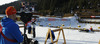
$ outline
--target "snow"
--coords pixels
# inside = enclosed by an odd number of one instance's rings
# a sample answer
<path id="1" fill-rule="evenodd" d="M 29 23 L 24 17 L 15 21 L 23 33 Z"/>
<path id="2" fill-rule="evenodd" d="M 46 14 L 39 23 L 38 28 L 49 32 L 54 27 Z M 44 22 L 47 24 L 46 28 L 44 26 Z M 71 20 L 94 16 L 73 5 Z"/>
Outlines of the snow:
<path id="1" fill-rule="evenodd" d="M 95 19 L 97 20 L 93 19 L 82 19 L 83 21 L 87 21 L 91 22 L 89 21 L 94 22 L 100 22 L 100 19 Z"/>
<path id="2" fill-rule="evenodd" d="M 71 27 L 75 27 L 79 28 L 77 26 L 80 25 L 81 27 L 80 28 L 85 28 L 89 29 L 91 25 L 93 28 L 94 29 L 100 30 L 98 28 L 100 25 L 98 24 L 90 24 L 84 23 L 80 23 L 74 18 L 76 17 L 70 17 L 68 18 L 64 18 L 67 19 L 71 19 L 67 21 L 58 21 L 60 20 L 54 21 L 46 21 L 44 20 L 40 22 L 36 22 L 37 26 L 36 24 L 36 38 L 33 38 L 34 39 L 38 40 L 39 42 L 39 44 L 44 44 L 46 37 L 46 33 L 47 35 L 48 29 L 51 27 L 46 27 L 51 25 L 48 24 L 50 24 L 54 26 L 61 26 L 61 24 L 62 24 L 66 25 L 62 27 L 70 27 L 71 24 Z M 98 44 L 98 43 L 100 39 L 100 35 L 99 34 L 100 32 L 88 33 L 84 32 L 80 32 L 77 30 L 67 29 L 63 29 L 64 31 L 65 36 L 66 40 L 66 44 Z M 58 44 L 62 44 L 64 42 L 63 39 L 62 33 L 61 32 L 58 42 Z M 33 37 L 31 36 L 34 36 L 32 34 L 28 34 L 28 37 L 31 38 Z M 51 41 L 49 38 L 47 41 L 47 44 L 49 44 Z M 58 33 L 59 32 L 55 32 L 55 35 L 57 39 Z M 42 27 L 38 26 L 38 23 L 41 23 L 39 24 L 44 26 Z M 53 30 L 58 28 L 51 28 L 52 31 Z M 23 32 L 23 28 L 21 28 L 22 33 Z M 42 18 L 45 19 L 45 17 L 41 17 L 42 20 Z M 56 40 L 55 38 L 54 42 Z M 48 18 L 47 16 L 46 18 Z M 58 19 L 60 19 L 59 17 Z M 27 32 L 26 31 L 26 33 L 27 33 Z"/>
<path id="3" fill-rule="evenodd" d="M 79 32 L 78 30 L 64 29 L 63 28 L 66 40 L 66 44 L 98 44 L 98 43 L 100 39 L 100 35 L 99 34 L 100 32 L 91 33 Z M 47 32 L 49 27 L 44 27 L 36 26 L 36 38 L 33 38 L 39 41 L 39 44 L 44 44 Z M 62 44 L 64 42 L 63 39 L 62 33 L 61 32 L 59 39 L 58 44 Z M 59 32 L 55 32 L 55 35 L 57 39 L 58 33 Z M 28 37 L 31 38 L 32 38 L 32 34 L 28 34 Z M 51 42 L 49 38 L 47 41 L 47 44 Z M 19 29 L 23 32 L 23 28 Z M 57 29 L 55 28 L 51 28 L 51 30 Z M 27 32 L 26 31 L 26 33 L 27 33 Z"/>
<path id="4" fill-rule="evenodd" d="M 86 29 L 89 29 L 92 26 L 93 29 L 96 29 L 99 30 L 98 27 L 100 27 L 100 25 L 99 24 L 90 24 L 90 23 L 79 23 L 76 19 L 75 17 L 68 17 L 66 18 L 66 17 L 62 19 L 68 19 L 66 21 L 61 21 L 61 18 L 55 18 L 55 19 L 59 19 L 55 21 L 48 21 L 46 19 L 48 19 L 49 17 L 40 17 L 41 22 L 36 22 L 37 25 L 38 25 L 38 23 L 40 23 L 40 25 L 43 25 L 44 27 L 47 27 L 47 26 L 61 26 L 63 23 L 65 26 L 62 27 L 73 27 L 73 28 L 78 28 L 78 25 L 82 26 L 80 28 L 86 28 Z M 50 23 L 51 25 L 49 25 Z M 54 17 L 53 17 L 54 18 Z M 98 20 L 98 19 L 97 20 Z"/>

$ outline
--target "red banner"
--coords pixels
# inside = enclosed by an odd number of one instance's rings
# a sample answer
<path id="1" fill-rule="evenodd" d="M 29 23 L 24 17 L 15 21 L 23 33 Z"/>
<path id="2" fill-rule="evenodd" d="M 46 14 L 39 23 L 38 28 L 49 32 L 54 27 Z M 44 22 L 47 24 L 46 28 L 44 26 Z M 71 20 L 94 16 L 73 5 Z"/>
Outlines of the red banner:
<path id="1" fill-rule="evenodd" d="M 48 21 L 55 21 L 57 19 L 53 18 L 48 18 Z"/>
<path id="2" fill-rule="evenodd" d="M 61 19 L 61 21 L 67 21 L 67 19 Z"/>

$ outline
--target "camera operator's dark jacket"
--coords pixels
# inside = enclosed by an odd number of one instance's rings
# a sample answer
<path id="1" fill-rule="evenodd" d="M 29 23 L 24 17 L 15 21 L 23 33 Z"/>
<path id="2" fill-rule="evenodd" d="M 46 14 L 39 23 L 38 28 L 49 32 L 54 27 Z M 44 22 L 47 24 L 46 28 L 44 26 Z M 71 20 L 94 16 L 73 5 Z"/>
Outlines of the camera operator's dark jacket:
<path id="1" fill-rule="evenodd" d="M 0 44 L 18 44 L 18 43 L 23 41 L 23 35 L 22 37 L 21 33 L 19 29 L 19 27 L 12 19 L 5 17 L 1 20 L 1 24 L 3 28 L 2 29 L 3 34 L 8 38 L 10 39 L 14 39 L 18 41 L 16 42 L 12 42 L 7 40 L 3 37 L 2 36 L 0 33 Z"/>

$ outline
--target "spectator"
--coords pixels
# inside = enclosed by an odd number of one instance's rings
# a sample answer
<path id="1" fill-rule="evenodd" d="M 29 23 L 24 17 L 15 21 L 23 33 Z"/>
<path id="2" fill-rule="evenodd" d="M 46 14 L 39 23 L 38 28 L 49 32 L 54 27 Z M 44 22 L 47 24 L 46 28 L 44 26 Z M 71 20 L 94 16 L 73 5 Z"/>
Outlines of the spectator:
<path id="1" fill-rule="evenodd" d="M 21 12 L 25 11 L 25 2 L 21 2 L 21 6 L 22 6 L 20 10 Z"/>
<path id="2" fill-rule="evenodd" d="M 32 7 L 32 11 L 33 13 L 35 9 L 33 5 Z"/>
<path id="3" fill-rule="evenodd" d="M 28 21 L 27 26 L 29 35 L 30 33 L 31 35 L 31 21 Z"/>
<path id="4" fill-rule="evenodd" d="M 32 7 L 31 8 L 30 6 L 29 11 L 32 12 Z"/>
<path id="5" fill-rule="evenodd" d="M 89 32 L 93 31 L 92 25 L 89 30 Z"/>
<path id="6" fill-rule="evenodd" d="M 0 29 L 1 30 L 3 30 L 1 32 L 3 33 L 0 33 L 0 44 L 17 44 L 23 41 L 23 35 L 22 37 L 21 33 L 19 29 L 19 26 L 15 23 L 16 17 L 16 10 L 13 6 L 9 6 L 6 10 L 6 12 L 5 10 L 6 15 L 1 21 L 1 26 L 4 28 Z M 5 35 L 2 35 L 3 34 Z M 5 36 L 5 37 L 4 38 L 4 36 Z M 9 39 L 9 40 L 8 41 L 8 39 Z M 13 41 L 12 42 L 12 40 L 13 40 Z"/>

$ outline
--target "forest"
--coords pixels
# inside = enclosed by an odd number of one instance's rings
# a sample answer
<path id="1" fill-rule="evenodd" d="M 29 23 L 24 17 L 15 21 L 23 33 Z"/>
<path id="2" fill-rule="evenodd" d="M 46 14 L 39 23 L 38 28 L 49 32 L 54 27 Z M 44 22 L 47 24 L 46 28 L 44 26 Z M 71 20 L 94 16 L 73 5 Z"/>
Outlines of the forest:
<path id="1" fill-rule="evenodd" d="M 18 0 L 18 1 L 8 4 L 7 4 L 0 6 L 0 13 L 4 13 L 4 11 L 6 7 L 11 5 L 16 6 L 16 9 L 19 10 L 20 10 L 21 4 L 20 3 L 24 1 L 24 2 L 28 2 L 33 3 L 34 6 L 35 4 L 35 10 L 42 13 L 49 14 L 51 14 L 60 13 L 58 12 L 63 13 L 69 13 L 77 11 L 82 11 L 80 10 L 86 9 L 93 10 L 98 12 L 99 11 L 100 13 L 100 0 Z"/>

